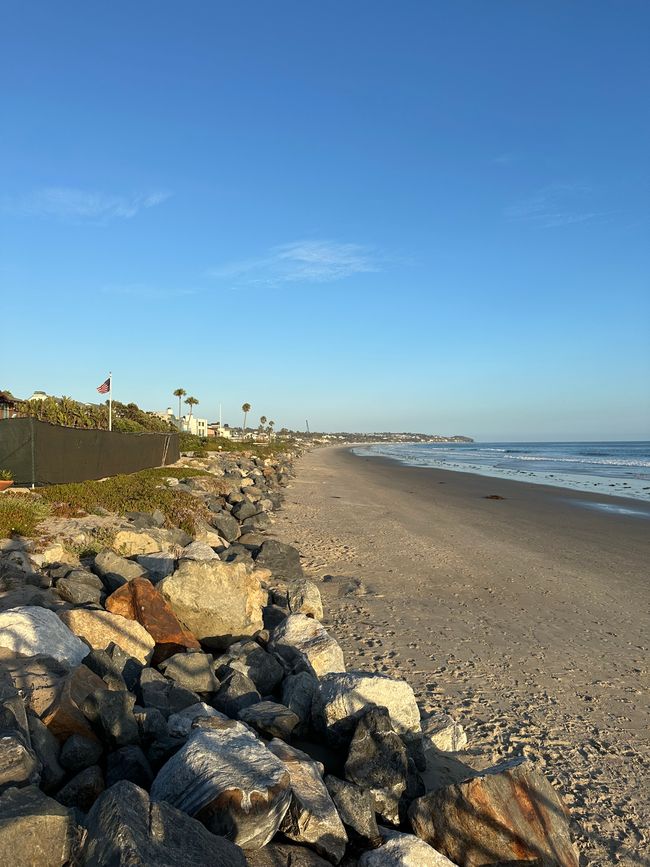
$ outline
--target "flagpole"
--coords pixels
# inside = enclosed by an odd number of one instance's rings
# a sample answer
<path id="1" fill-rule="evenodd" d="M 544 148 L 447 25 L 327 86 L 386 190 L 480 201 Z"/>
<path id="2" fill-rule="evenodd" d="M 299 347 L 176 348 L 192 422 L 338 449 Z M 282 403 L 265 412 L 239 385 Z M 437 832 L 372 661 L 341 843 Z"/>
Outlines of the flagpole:
<path id="1" fill-rule="evenodd" d="M 112 431 L 112 374 L 113 373 L 109 372 L 109 428 L 108 426 L 109 432 Z"/>

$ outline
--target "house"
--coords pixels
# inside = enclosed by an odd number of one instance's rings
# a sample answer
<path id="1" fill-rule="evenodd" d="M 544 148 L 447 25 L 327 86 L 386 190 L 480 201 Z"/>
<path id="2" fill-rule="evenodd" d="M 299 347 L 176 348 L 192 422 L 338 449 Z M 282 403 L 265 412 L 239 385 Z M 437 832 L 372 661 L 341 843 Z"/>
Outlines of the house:
<path id="1" fill-rule="evenodd" d="M 207 437 L 218 437 L 230 439 L 232 436 L 229 425 L 225 424 L 221 424 L 218 422 L 213 422 L 208 425 Z"/>
<path id="2" fill-rule="evenodd" d="M 42 401 L 47 399 L 48 395 L 43 391 L 35 391 L 27 400 L 31 402 L 36 401 Z"/>
<path id="3" fill-rule="evenodd" d="M 12 396 L 10 392 L 4 391 L 0 391 L 0 419 L 5 419 L 15 417 L 17 414 L 15 409 L 16 399 Z"/>
<path id="4" fill-rule="evenodd" d="M 184 416 L 181 420 L 181 430 L 183 431 L 202 438 L 208 438 L 208 420 L 199 418 L 193 416 Z"/>

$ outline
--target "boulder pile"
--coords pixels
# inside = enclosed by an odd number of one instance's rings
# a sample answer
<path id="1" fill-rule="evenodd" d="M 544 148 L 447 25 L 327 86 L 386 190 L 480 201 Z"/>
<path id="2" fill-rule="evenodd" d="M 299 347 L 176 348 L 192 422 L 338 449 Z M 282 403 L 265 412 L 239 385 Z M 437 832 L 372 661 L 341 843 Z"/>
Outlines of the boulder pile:
<path id="1" fill-rule="evenodd" d="M 182 460 L 183 465 L 203 468 L 207 475 L 165 479 L 164 484 L 193 494 L 211 519 L 198 522 L 194 537 L 165 523 L 161 513 L 131 513 L 109 549 L 81 559 L 67 552 L 63 539 L 40 551 L 31 539 L 0 540 L 0 864 L 177 867 L 316 867 L 331 864 L 389 867 L 511 864 L 578 867 L 578 856 L 569 836 L 567 811 L 550 783 L 522 758 L 480 772 L 456 762 L 462 773 L 425 785 L 427 761 L 442 748 L 458 750 L 467 742 L 461 726 L 447 716 L 422 720 L 414 693 L 406 682 L 370 672 L 346 670 L 343 650 L 325 626 L 319 589 L 303 573 L 299 552 L 271 536 L 273 516 L 291 474 L 291 455 L 270 459 L 234 454 Z"/>

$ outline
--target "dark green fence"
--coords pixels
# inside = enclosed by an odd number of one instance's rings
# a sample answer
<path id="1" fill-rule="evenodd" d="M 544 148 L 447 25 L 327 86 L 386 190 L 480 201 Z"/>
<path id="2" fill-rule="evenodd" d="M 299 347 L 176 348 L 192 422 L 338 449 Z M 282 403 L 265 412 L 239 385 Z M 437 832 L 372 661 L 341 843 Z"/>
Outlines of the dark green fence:
<path id="1" fill-rule="evenodd" d="M 145 468 L 169 465 L 179 460 L 179 438 L 177 433 L 128 433 L 81 429 L 53 425 L 30 418 L 0 419 L 0 470 L 10 470 L 16 486 L 35 486 L 82 481 L 138 471 Z"/>

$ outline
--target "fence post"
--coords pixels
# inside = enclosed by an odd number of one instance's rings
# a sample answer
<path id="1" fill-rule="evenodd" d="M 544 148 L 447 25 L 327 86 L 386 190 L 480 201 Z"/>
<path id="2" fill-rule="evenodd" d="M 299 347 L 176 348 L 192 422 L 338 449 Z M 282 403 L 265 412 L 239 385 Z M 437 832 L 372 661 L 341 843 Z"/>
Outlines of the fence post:
<path id="1" fill-rule="evenodd" d="M 36 488 L 35 487 L 35 441 L 34 418 L 33 416 L 30 416 L 30 431 L 31 449 L 32 471 L 32 489 Z"/>

